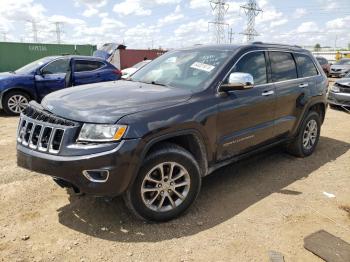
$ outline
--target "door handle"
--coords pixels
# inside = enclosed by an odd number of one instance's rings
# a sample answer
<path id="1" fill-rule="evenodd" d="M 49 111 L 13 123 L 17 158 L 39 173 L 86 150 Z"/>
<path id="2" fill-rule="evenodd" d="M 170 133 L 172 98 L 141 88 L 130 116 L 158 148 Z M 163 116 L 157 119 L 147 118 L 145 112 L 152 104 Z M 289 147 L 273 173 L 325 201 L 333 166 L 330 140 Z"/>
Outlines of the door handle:
<path id="1" fill-rule="evenodd" d="M 274 91 L 272 90 L 268 91 L 264 91 L 262 94 L 262 96 L 269 96 L 274 94 Z"/>
<path id="2" fill-rule="evenodd" d="M 307 83 L 302 83 L 300 84 L 299 85 L 300 88 L 308 87 L 309 84 Z"/>

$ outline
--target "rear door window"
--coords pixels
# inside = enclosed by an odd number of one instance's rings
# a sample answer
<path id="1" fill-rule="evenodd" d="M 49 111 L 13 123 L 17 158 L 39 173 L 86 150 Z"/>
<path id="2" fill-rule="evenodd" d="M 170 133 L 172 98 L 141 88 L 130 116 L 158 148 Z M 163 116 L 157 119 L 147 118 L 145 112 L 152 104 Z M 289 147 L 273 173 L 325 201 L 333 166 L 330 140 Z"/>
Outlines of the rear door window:
<path id="1" fill-rule="evenodd" d="M 80 60 L 76 60 L 75 63 L 75 72 L 82 72 L 93 71 L 98 69 L 104 66 L 104 63 L 100 62 L 101 61 L 96 61 Z"/>
<path id="2" fill-rule="evenodd" d="M 312 60 L 309 56 L 301 54 L 294 54 L 295 57 L 297 62 L 298 67 L 299 77 L 307 77 L 314 76 L 318 74 L 318 72 Z"/>
<path id="3" fill-rule="evenodd" d="M 272 78 L 274 82 L 284 81 L 287 80 L 296 79 L 297 77 L 297 71 L 294 59 L 291 53 L 285 52 L 269 52 L 270 61 L 271 61 Z"/>
<path id="4" fill-rule="evenodd" d="M 255 85 L 266 84 L 267 82 L 267 70 L 265 57 L 264 52 L 254 52 L 244 55 L 243 57 L 235 66 L 232 72 L 237 72 L 248 73 L 252 75 L 254 80 Z"/>

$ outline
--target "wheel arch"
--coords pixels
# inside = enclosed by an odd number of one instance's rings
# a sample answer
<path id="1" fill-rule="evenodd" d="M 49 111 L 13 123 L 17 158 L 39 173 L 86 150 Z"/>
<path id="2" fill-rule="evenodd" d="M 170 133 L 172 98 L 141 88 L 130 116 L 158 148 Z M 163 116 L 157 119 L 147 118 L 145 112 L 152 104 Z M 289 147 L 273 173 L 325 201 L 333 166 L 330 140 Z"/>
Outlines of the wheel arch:
<path id="1" fill-rule="evenodd" d="M 205 146 L 204 141 L 201 134 L 197 130 L 193 129 L 183 130 L 167 134 L 151 139 L 145 146 L 141 155 L 141 163 L 148 154 L 157 149 L 160 144 L 167 142 L 175 144 L 182 147 L 191 153 L 194 157 L 198 163 L 201 169 L 201 175 L 204 176 L 208 173 L 208 159 L 207 150 Z"/>
<path id="2" fill-rule="evenodd" d="M 310 102 L 303 112 L 302 116 L 299 121 L 296 129 L 294 133 L 296 135 L 299 133 L 300 129 L 301 126 L 304 120 L 307 116 L 310 111 L 314 111 L 318 113 L 321 117 L 321 124 L 324 122 L 326 110 L 327 108 L 327 103 L 322 100 L 315 100 L 317 101 Z"/>
<path id="3" fill-rule="evenodd" d="M 0 98 L 1 108 L 4 108 L 3 102 L 4 98 L 7 94 L 11 92 L 18 91 L 22 92 L 28 95 L 31 100 L 35 99 L 35 95 L 27 89 L 20 86 L 14 86 L 16 87 L 12 87 L 5 90 L 1 93 Z"/>
<path id="4" fill-rule="evenodd" d="M 198 163 L 202 177 L 208 174 L 208 153 L 202 136 L 198 130 L 192 129 L 188 129 L 169 133 L 153 138 L 144 144 L 139 155 L 138 163 L 134 170 L 131 180 L 128 187 L 132 186 L 135 180 L 144 160 L 148 154 L 157 149 L 161 144 L 166 142 L 175 144 L 182 147 L 186 150 L 190 152 L 194 157 Z"/>

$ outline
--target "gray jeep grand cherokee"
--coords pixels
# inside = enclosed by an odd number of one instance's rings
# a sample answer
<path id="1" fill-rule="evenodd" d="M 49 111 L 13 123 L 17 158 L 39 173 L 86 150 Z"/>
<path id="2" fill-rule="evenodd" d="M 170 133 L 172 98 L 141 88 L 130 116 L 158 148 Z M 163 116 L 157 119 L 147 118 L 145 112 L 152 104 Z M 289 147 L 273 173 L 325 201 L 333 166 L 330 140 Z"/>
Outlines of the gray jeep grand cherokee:
<path id="1" fill-rule="evenodd" d="M 318 142 L 326 110 L 326 96 L 328 81 L 322 69 L 310 52 L 296 46 L 258 43 L 243 45 L 221 45 L 199 46 L 168 52 L 138 71 L 127 80 L 94 84 L 59 91 L 46 96 L 40 105 L 32 101 L 29 107 L 21 114 L 17 139 L 17 157 L 19 166 L 51 176 L 59 185 L 74 188 L 77 192 L 108 197 L 123 195 L 127 205 L 134 214 L 146 220 L 165 221 L 179 216 L 192 205 L 200 191 L 202 178 L 218 168 L 273 146 L 284 144 L 289 152 L 298 157 L 306 157 L 313 153 Z"/>

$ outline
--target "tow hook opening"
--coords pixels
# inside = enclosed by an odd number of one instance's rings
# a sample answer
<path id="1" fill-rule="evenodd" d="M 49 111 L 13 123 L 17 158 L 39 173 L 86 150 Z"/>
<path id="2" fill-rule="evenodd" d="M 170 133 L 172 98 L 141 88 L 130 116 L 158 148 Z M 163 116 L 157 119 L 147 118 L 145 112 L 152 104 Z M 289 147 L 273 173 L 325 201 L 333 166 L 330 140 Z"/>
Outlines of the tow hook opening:
<path id="1" fill-rule="evenodd" d="M 61 187 L 64 188 L 69 188 L 73 189 L 74 193 L 78 195 L 82 194 L 81 193 L 80 189 L 78 188 L 72 184 L 64 180 L 57 178 L 52 179 Z"/>
<path id="2" fill-rule="evenodd" d="M 98 169 L 94 170 L 85 170 L 82 172 L 83 174 L 89 181 L 97 183 L 103 183 L 107 181 L 109 177 L 109 171 L 107 170 L 101 169 Z"/>

